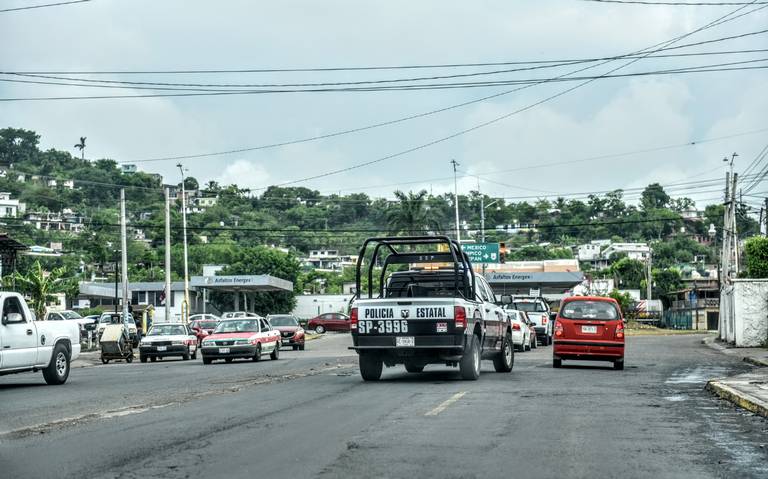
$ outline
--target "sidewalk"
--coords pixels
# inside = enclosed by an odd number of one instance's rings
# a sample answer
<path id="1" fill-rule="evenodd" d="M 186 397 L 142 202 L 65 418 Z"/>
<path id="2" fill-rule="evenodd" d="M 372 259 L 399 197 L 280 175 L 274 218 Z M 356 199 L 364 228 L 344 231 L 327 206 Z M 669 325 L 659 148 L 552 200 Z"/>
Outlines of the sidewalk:
<path id="1" fill-rule="evenodd" d="M 759 367 L 749 373 L 711 380 L 706 384 L 706 389 L 716 395 L 742 408 L 768 418 L 768 350 L 761 348 L 733 348 L 715 341 L 715 337 L 708 337 L 701 341 L 707 346 L 728 355 L 742 358 L 742 360 Z"/>

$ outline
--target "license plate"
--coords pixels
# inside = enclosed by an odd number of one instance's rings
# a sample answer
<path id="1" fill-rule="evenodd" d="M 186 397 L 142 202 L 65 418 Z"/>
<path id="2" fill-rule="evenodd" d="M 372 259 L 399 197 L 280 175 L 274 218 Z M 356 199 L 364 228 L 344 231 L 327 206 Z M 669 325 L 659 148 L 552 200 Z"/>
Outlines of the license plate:
<path id="1" fill-rule="evenodd" d="M 228 354 L 230 352 L 230 348 L 219 348 L 219 353 L 222 354 Z"/>
<path id="2" fill-rule="evenodd" d="M 597 326 L 582 326 L 581 331 L 582 329 L 582 333 L 590 333 L 592 334 L 597 333 Z"/>
<path id="3" fill-rule="evenodd" d="M 413 337 L 396 337 L 396 347 L 414 347 L 415 345 L 415 338 Z"/>
<path id="4" fill-rule="evenodd" d="M 358 334 L 397 334 L 408 333 L 408 320 L 361 320 L 358 324 Z"/>
<path id="5" fill-rule="evenodd" d="M 439 333 L 443 333 L 447 332 L 447 323 L 442 322 L 438 322 L 437 324 L 436 322 L 436 332 Z"/>
<path id="6" fill-rule="evenodd" d="M 158 346 L 157 349 L 157 351 L 162 352 L 162 351 L 166 351 L 167 349 L 167 347 L 165 346 Z"/>

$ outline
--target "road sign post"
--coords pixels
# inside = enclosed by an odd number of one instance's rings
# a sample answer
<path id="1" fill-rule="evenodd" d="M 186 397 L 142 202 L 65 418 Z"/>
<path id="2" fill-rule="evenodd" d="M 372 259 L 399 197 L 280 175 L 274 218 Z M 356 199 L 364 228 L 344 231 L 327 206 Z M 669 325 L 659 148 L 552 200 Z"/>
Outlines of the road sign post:
<path id="1" fill-rule="evenodd" d="M 500 263 L 499 247 L 499 243 L 473 243 L 471 244 L 463 244 L 462 249 L 468 256 L 471 262 L 479 264 L 494 263 Z"/>

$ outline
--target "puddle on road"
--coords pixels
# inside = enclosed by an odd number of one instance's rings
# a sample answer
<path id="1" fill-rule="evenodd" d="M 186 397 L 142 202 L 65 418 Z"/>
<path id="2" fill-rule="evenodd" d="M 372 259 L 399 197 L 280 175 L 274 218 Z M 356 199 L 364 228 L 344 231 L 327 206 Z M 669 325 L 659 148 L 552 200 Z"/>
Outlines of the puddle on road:
<path id="1" fill-rule="evenodd" d="M 713 378 L 726 376 L 729 368 L 716 366 L 701 366 L 703 367 L 687 368 L 680 371 L 676 372 L 664 382 L 667 384 L 702 384 Z"/>
<path id="2" fill-rule="evenodd" d="M 671 396 L 667 396 L 663 398 L 666 400 L 672 402 L 679 402 L 684 401 L 688 399 L 688 396 L 684 395 L 675 395 Z"/>

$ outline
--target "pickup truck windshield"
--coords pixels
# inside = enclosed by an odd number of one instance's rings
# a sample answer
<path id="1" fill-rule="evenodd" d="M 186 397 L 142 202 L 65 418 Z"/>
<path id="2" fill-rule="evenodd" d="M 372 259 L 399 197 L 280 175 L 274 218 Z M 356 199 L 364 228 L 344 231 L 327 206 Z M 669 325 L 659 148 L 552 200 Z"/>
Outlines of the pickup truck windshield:
<path id="1" fill-rule="evenodd" d="M 455 297 L 455 287 L 454 272 L 409 272 L 394 274 L 391 276 L 384 295 L 389 298 L 408 297 Z M 466 283 L 462 280 L 465 276 L 460 276 L 459 291 L 464 291 L 466 287 Z"/>
<path id="2" fill-rule="evenodd" d="M 527 312 L 546 312 L 546 310 L 542 304 L 538 302 L 514 302 L 509 305 L 509 309 L 514 309 Z"/>
<path id="3" fill-rule="evenodd" d="M 617 308 L 613 303 L 605 301 L 591 301 L 577 300 L 566 303 L 563 309 L 560 313 L 560 316 L 567 319 L 607 320 L 616 320 L 620 318 Z"/>
<path id="4" fill-rule="evenodd" d="M 68 311 L 66 311 L 66 312 L 59 313 L 67 320 L 77 319 L 81 319 L 82 317 L 78 314 L 74 312 Z"/>

